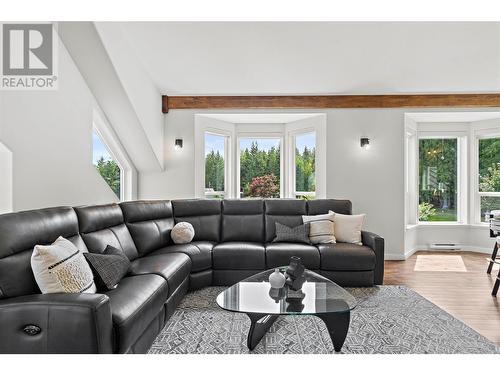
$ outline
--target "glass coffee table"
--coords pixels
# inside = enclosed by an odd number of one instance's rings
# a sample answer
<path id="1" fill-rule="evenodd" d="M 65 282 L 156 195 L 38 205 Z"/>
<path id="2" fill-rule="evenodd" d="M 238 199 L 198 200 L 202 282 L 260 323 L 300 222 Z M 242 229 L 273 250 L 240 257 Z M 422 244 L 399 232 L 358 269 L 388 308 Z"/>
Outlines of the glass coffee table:
<path id="1" fill-rule="evenodd" d="M 222 309 L 233 312 L 244 313 L 250 318 L 251 324 L 247 341 L 248 349 L 253 350 L 277 318 L 281 315 L 314 315 L 322 319 L 325 323 L 336 352 L 340 351 L 347 335 L 350 321 L 350 311 L 356 307 L 356 300 L 349 292 L 330 280 L 314 272 L 306 270 L 304 275 L 306 280 L 301 290 L 304 295 L 303 299 L 291 299 L 287 298 L 289 291 L 286 285 L 280 289 L 272 289 L 268 281 L 269 275 L 275 271 L 271 269 L 252 276 L 226 289 L 217 296 L 216 302 Z M 285 272 L 287 267 L 280 267 L 281 272 Z"/>

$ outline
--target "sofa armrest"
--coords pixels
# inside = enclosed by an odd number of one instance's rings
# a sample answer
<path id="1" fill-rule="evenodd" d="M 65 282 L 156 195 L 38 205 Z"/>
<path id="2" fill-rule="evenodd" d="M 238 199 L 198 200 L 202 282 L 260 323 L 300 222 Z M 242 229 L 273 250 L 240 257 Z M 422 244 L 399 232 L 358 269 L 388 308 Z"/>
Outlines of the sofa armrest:
<path id="1" fill-rule="evenodd" d="M 376 263 L 374 273 L 374 283 L 380 286 L 383 282 L 384 270 L 384 238 L 376 234 L 370 232 L 362 231 L 362 243 L 367 246 L 373 249 L 375 253 L 376 257 Z"/>
<path id="2" fill-rule="evenodd" d="M 37 294 L 0 300 L 0 353 L 113 353 L 113 328 L 110 304 L 108 296 L 101 294 Z"/>

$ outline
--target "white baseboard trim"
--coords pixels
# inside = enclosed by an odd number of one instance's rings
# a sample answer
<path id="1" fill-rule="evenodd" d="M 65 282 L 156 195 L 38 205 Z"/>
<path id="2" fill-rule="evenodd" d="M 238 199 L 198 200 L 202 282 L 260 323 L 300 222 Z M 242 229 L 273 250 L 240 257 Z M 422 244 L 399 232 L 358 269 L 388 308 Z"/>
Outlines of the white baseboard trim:
<path id="1" fill-rule="evenodd" d="M 478 253 L 491 254 L 493 249 L 494 248 L 489 248 L 473 246 L 462 246 L 461 250 L 464 251 L 466 251 Z"/>
<path id="2" fill-rule="evenodd" d="M 453 252 L 466 251 L 484 254 L 491 254 L 492 249 L 483 247 L 473 246 L 462 246 L 461 249 L 453 250 L 438 250 L 430 249 L 428 245 L 420 245 L 408 251 L 403 254 L 397 254 L 385 253 L 385 260 L 405 260 L 418 251 L 428 251 Z"/>

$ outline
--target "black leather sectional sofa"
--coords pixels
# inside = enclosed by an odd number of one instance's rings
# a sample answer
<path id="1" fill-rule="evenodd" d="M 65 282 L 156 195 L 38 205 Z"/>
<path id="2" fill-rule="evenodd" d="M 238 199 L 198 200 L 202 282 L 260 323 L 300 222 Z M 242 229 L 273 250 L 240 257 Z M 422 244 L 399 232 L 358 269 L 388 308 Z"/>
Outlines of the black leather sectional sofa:
<path id="1" fill-rule="evenodd" d="M 187 291 L 211 285 L 230 285 L 250 275 L 269 268 L 288 264 L 290 256 L 298 255 L 309 270 L 314 270 L 344 286 L 369 286 L 383 283 L 384 239 L 370 232 L 362 232 L 363 246 L 341 243 L 314 246 L 304 244 L 272 243 L 275 233 L 275 221 L 293 227 L 302 223 L 302 215 L 325 214 L 328 210 L 351 215 L 351 201 L 327 199 L 313 201 L 270 199 L 266 200 L 203 200 L 137 201 L 95 206 L 50 208 L 0 215 L 0 353 L 145 353 Z M 82 251 L 101 252 L 109 245 L 122 249 L 132 262 L 131 270 L 115 289 L 103 294 L 40 294 L 30 267 L 30 258 L 34 245 L 52 243 L 59 235 L 68 238 Z M 169 235 L 171 228 L 180 221 L 190 222 L 196 231 L 192 244 L 174 245 Z"/>

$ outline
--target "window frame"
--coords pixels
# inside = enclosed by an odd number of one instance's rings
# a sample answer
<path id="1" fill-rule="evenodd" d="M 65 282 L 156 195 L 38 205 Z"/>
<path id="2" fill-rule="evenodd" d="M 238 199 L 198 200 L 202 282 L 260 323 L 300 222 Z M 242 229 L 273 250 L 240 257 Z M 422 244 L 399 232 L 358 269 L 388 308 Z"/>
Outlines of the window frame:
<path id="1" fill-rule="evenodd" d="M 315 165 L 317 156 L 318 133 L 315 127 L 310 127 L 308 128 L 304 128 L 292 130 L 287 132 L 287 137 L 289 140 L 289 149 L 288 147 L 289 158 L 290 178 L 288 190 L 290 198 L 297 198 L 297 195 L 306 196 L 316 196 L 317 192 L 317 185 L 318 183 L 316 173 L 316 164 L 315 167 L 315 181 L 316 191 L 297 191 L 296 188 L 296 140 L 297 136 L 315 133 Z"/>
<path id="2" fill-rule="evenodd" d="M 203 132 L 203 154 L 205 158 L 206 146 L 206 135 L 209 134 L 222 137 L 224 138 L 224 191 L 216 191 L 212 194 L 208 194 L 204 190 L 204 198 L 210 199 L 217 195 L 223 195 L 225 199 L 230 195 L 231 187 L 231 182 L 230 168 L 227 166 L 230 165 L 230 144 L 231 132 L 220 129 L 210 128 L 206 128 Z M 204 159 L 203 168 L 203 186 L 206 190 L 205 169 L 205 161 Z"/>
<path id="3" fill-rule="evenodd" d="M 500 129 L 496 126 L 491 128 L 478 128 L 472 129 L 472 133 L 471 172 L 471 209 L 471 222 L 476 225 L 487 226 L 490 224 L 481 221 L 481 197 L 500 197 L 500 192 L 479 192 L 479 140 L 485 139 L 500 138 Z"/>
<path id="4" fill-rule="evenodd" d="M 235 197 L 241 200 L 241 180 L 240 182 L 241 177 L 240 173 L 241 173 L 240 159 L 241 153 L 241 146 L 240 139 L 280 139 L 280 198 L 284 198 L 284 188 L 285 184 L 284 179 L 285 170 L 284 169 L 286 165 L 284 161 L 285 155 L 284 151 L 285 147 L 285 138 L 282 132 L 252 132 L 245 131 L 241 132 L 237 132 L 236 139 L 236 176 Z"/>
<path id="5" fill-rule="evenodd" d="M 101 133 L 94 123 L 93 125 L 93 135 L 96 134 L 100 141 L 104 146 L 106 150 L 109 154 L 112 160 L 118 165 L 120 172 L 120 185 L 119 200 L 121 201 L 123 200 L 124 192 L 124 169 L 120 162 L 119 162 L 117 157 L 116 157 L 107 143 L 104 139 Z M 95 163 L 93 167 L 96 167 Z"/>
<path id="6" fill-rule="evenodd" d="M 467 137 L 467 133 L 463 131 L 439 131 L 428 130 L 426 131 L 417 131 L 416 143 L 416 159 L 415 163 L 416 173 L 416 197 L 415 201 L 416 207 L 416 225 L 443 225 L 452 224 L 459 225 L 467 222 Z M 457 139 L 457 181 L 456 185 L 457 191 L 456 206 L 457 217 L 457 221 L 420 221 L 418 215 L 418 208 L 420 201 L 420 186 L 421 182 L 420 169 L 420 139 Z"/>
<path id="7" fill-rule="evenodd" d="M 95 108 L 93 112 L 93 118 L 91 132 L 91 138 L 93 135 L 94 130 L 113 159 L 118 165 L 120 169 L 120 194 L 119 201 L 127 201 L 137 199 L 137 172 L 131 161 L 120 142 L 113 129 L 100 109 Z M 91 161 L 93 168 L 93 157 L 92 140 L 91 143 Z"/>

